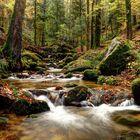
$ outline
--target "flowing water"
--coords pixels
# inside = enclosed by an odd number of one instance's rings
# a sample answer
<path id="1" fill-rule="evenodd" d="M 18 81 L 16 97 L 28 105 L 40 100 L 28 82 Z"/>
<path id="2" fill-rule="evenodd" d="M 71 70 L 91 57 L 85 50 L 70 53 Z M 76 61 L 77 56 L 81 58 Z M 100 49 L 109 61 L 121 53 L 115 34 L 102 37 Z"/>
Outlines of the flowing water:
<path id="1" fill-rule="evenodd" d="M 37 114 L 35 118 L 33 117 L 28 118 L 20 124 L 14 126 L 14 131 L 18 132 L 17 133 L 17 139 L 21 140 L 130 140 L 128 139 L 126 138 L 122 139 L 121 134 L 122 132 L 126 131 L 134 131 L 139 132 L 140 130 L 139 128 L 133 128 L 126 126 L 125 126 L 118 124 L 111 119 L 111 115 L 115 112 L 115 113 L 119 111 L 126 112 L 129 110 L 139 111 L 140 113 L 140 109 L 139 107 L 134 105 L 128 106 L 126 107 L 125 103 L 118 107 L 113 107 L 104 104 L 98 107 L 71 107 L 59 106 L 55 107 L 53 103 L 45 96 L 38 96 L 40 97 L 35 97 L 39 100 L 43 100 L 47 102 L 51 110 L 43 113 Z M 19 79 L 11 78 L 7 81 L 13 82 L 16 86 L 24 88 L 41 89 L 46 89 L 49 87 L 54 87 L 60 85 L 62 86 L 68 82 L 83 84 L 83 82 L 80 78 L 76 78 L 76 77 L 68 79 L 55 77 L 48 78 L 40 77 L 32 79 L 31 78 L 27 79 Z M 139 140 L 139 136 L 138 139 L 134 139 L 134 137 L 133 136 L 131 140 Z M 128 105 L 128 100 L 127 103 Z"/>

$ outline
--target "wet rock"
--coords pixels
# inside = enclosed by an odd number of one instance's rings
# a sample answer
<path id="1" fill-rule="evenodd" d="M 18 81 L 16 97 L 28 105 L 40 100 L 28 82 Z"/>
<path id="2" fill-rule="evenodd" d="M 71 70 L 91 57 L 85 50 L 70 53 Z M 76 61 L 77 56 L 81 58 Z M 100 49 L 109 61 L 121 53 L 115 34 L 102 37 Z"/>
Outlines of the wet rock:
<path id="1" fill-rule="evenodd" d="M 11 110 L 17 114 L 18 115 L 28 115 L 42 112 L 50 110 L 47 103 L 43 101 L 38 101 L 28 102 L 27 100 L 23 99 L 16 101 L 12 106 Z"/>
<path id="2" fill-rule="evenodd" d="M 65 75 L 65 78 L 72 78 L 73 76 L 73 74 L 71 73 L 69 73 Z"/>
<path id="3" fill-rule="evenodd" d="M 66 83 L 68 84 L 64 85 L 64 87 L 69 88 L 75 87 L 78 86 L 77 84 L 73 83 Z"/>
<path id="4" fill-rule="evenodd" d="M 140 111 L 127 110 L 125 111 L 115 112 L 112 116 L 113 120 L 118 123 L 126 126 L 133 127 L 139 127 L 140 125 L 140 121 L 139 114 L 140 116 Z"/>
<path id="5" fill-rule="evenodd" d="M 18 73 L 17 72 L 16 77 L 22 79 L 29 78 L 31 76 L 27 73 Z"/>
<path id="6" fill-rule="evenodd" d="M 54 89 L 57 90 L 63 90 L 63 87 L 59 86 L 58 86 Z"/>
<path id="7" fill-rule="evenodd" d="M 129 116 L 125 116 L 117 118 L 116 122 L 117 122 L 124 125 L 129 126 L 140 126 L 140 120 L 133 118 L 132 118 Z"/>
<path id="8" fill-rule="evenodd" d="M 10 107 L 10 105 L 11 107 L 14 102 L 14 99 L 11 99 L 5 96 L 1 95 L 0 96 L 0 110 L 5 109 L 9 109 Z"/>
<path id="9" fill-rule="evenodd" d="M 4 110 L 9 113 L 10 112 L 14 113 L 18 115 L 28 115 L 36 113 L 38 113 L 49 110 L 48 104 L 47 103 L 43 101 L 39 101 L 35 100 L 32 98 L 30 98 L 26 93 L 26 97 L 22 98 L 19 98 L 17 99 L 13 96 L 7 93 L 5 94 L 7 95 L 0 95 L 0 110 Z M 31 99 L 29 102 L 27 99 Z M 22 95 L 25 96 L 25 94 Z M 28 98 L 26 99 L 25 99 L 23 98 Z"/>
<path id="10" fill-rule="evenodd" d="M 67 95 L 65 95 L 64 105 L 73 105 L 73 102 L 81 104 L 80 103 L 80 102 L 85 100 L 92 94 L 88 89 L 87 87 L 83 86 L 78 86 L 68 92 Z"/>
<path id="11" fill-rule="evenodd" d="M 137 105 L 140 105 L 140 78 L 135 79 L 132 83 L 132 93 L 134 97 L 134 100 Z"/>
<path id="12" fill-rule="evenodd" d="M 5 126 L 8 122 L 8 118 L 4 117 L 0 117 L 0 126 Z"/>
<path id="13" fill-rule="evenodd" d="M 98 106 L 102 104 L 111 104 L 113 106 L 117 106 L 123 102 L 128 99 L 130 99 L 130 95 L 127 93 L 123 92 L 119 92 L 115 93 L 115 94 L 110 91 L 99 90 L 93 89 L 92 90 L 92 95 L 88 98 L 88 102 L 89 100 L 93 105 Z"/>
<path id="14" fill-rule="evenodd" d="M 117 140 L 140 140 L 140 133 L 139 132 L 131 131 L 126 131 L 122 132 L 118 137 L 117 135 Z"/>
<path id="15" fill-rule="evenodd" d="M 50 94 L 50 91 L 46 90 L 39 90 L 35 89 L 37 90 L 29 90 L 32 94 L 38 96 L 43 95 L 48 96 L 46 95 Z"/>

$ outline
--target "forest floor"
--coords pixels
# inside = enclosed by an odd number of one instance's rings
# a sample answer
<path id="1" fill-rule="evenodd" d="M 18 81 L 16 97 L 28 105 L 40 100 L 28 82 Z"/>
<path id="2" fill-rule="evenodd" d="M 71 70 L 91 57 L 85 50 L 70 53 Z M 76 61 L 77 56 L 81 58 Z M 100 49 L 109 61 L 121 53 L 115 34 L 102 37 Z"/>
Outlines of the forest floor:
<path id="1" fill-rule="evenodd" d="M 136 62 L 135 61 L 130 64 L 131 66 L 123 71 L 122 73 L 121 71 L 121 74 L 115 76 L 118 81 L 120 81 L 116 84 L 118 85 L 112 86 L 110 86 L 105 84 L 100 87 L 97 87 L 97 89 L 102 90 L 112 90 L 113 92 L 117 91 L 115 92 L 125 89 L 127 89 L 131 91 L 131 82 L 138 76 L 135 73 L 135 71 L 132 65 L 134 65 L 132 64 Z M 140 31 L 138 30 L 137 29 L 134 33 L 132 42 L 130 43 L 132 43 L 134 47 L 132 49 L 132 53 L 133 51 L 136 55 L 140 50 Z M 37 47 L 29 45 L 27 45 L 27 42 L 24 42 L 24 45 L 23 45 L 25 49 L 27 49 L 36 53 L 37 52 L 43 51 L 43 50 L 41 47 Z M 6 40 L 6 34 L 4 33 L 0 33 L 0 48 L 3 45 Z M 105 46 L 109 45 L 111 41 L 111 40 L 103 44 L 106 44 L 101 46 L 104 46 L 98 49 L 94 50 L 96 54 L 97 51 L 97 53 L 105 49 Z M 122 34 L 120 38 L 121 38 L 125 40 L 126 36 L 125 34 Z M 82 55 L 82 54 L 79 50 L 78 48 L 77 51 L 76 49 L 78 55 Z"/>

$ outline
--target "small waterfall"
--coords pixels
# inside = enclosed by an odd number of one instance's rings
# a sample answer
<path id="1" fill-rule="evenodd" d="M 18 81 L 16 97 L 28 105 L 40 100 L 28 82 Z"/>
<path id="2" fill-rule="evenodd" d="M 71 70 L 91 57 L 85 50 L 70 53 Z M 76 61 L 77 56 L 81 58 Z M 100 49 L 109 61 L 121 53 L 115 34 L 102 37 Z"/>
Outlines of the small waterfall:
<path id="1" fill-rule="evenodd" d="M 53 103 L 49 100 L 47 96 L 42 95 L 38 97 L 35 98 L 38 100 L 42 100 L 46 102 L 47 102 L 48 106 L 49 106 L 51 111 L 54 111 L 56 108 Z"/>
<path id="2" fill-rule="evenodd" d="M 134 99 L 132 97 L 130 100 L 126 100 L 120 104 L 118 105 L 121 107 L 131 106 L 134 105 Z"/>

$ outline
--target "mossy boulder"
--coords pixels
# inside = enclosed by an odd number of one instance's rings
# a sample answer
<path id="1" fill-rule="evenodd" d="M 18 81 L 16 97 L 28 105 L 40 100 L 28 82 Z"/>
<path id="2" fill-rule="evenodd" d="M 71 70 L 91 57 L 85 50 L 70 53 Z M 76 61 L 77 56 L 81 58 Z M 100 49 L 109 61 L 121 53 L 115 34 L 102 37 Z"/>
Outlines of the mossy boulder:
<path id="1" fill-rule="evenodd" d="M 124 111 L 120 111 L 116 112 L 113 114 L 112 115 L 112 119 L 116 122 L 120 124 L 125 125 L 130 127 L 137 126 L 139 127 L 140 125 L 140 118 L 139 117 L 140 111 L 130 110 L 126 110 Z"/>
<path id="2" fill-rule="evenodd" d="M 64 105 L 70 106 L 68 105 L 73 105 L 74 102 L 77 102 L 78 103 L 87 99 L 87 97 L 91 95 L 91 93 L 88 88 L 89 87 L 81 86 L 76 86 L 76 87 L 72 89 L 68 92 L 66 98 L 65 96 Z"/>
<path id="3" fill-rule="evenodd" d="M 76 60 L 71 62 L 67 64 L 64 68 L 64 70 L 65 68 L 67 72 L 75 72 L 76 71 L 81 72 L 87 69 L 92 69 L 93 65 L 93 63 L 91 61 L 82 59 L 78 59 Z"/>
<path id="4" fill-rule="evenodd" d="M 28 115 L 38 113 L 45 111 L 48 111 L 49 109 L 48 104 L 46 102 L 42 101 L 38 101 L 28 102 L 28 101 L 24 99 L 21 99 L 17 101 L 12 105 L 12 108 L 10 109 L 18 115 Z"/>
<path id="5" fill-rule="evenodd" d="M 116 117 L 116 122 L 127 126 L 140 126 L 140 120 L 132 117 L 128 115 L 124 116 L 121 116 L 117 118 Z"/>
<path id="6" fill-rule="evenodd" d="M 21 115 L 28 115 L 38 113 L 45 111 L 48 111 L 49 109 L 48 104 L 46 102 L 42 101 L 34 100 L 31 102 L 30 102 L 27 100 L 22 98 L 20 99 L 15 100 L 17 99 L 7 97 L 0 95 L 0 110 L 7 110 L 9 112 L 16 113 L 14 114 Z"/>
<path id="7" fill-rule="evenodd" d="M 84 74 L 83 80 L 97 81 L 98 77 L 100 73 L 98 70 L 94 70 L 88 69 L 84 71 L 83 76 Z"/>
<path id="8" fill-rule="evenodd" d="M 65 76 L 65 78 L 72 78 L 73 76 L 73 74 L 71 73 L 67 73 Z"/>
<path id="9" fill-rule="evenodd" d="M 138 105 L 140 105 L 140 78 L 135 79 L 132 83 L 132 93 L 134 97 L 135 103 Z"/>
<path id="10" fill-rule="evenodd" d="M 76 83 L 68 83 L 63 86 L 67 88 L 72 88 L 78 86 Z"/>
<path id="11" fill-rule="evenodd" d="M 104 58 L 107 51 L 107 48 L 106 48 L 102 50 L 98 49 L 94 50 L 90 50 L 86 52 L 86 53 L 81 56 L 80 55 L 80 59 L 88 60 L 92 62 L 92 65 L 95 70 L 96 67 L 103 59 Z"/>
<path id="12" fill-rule="evenodd" d="M 129 51 L 130 51 L 130 44 L 122 42 L 117 40 L 113 40 L 111 45 L 108 49 L 108 52 L 107 52 L 105 57 L 100 63 L 98 66 L 99 70 L 100 70 L 102 75 L 106 75 L 108 76 L 112 75 L 116 75 L 120 73 L 125 69 L 127 65 L 130 60 L 128 59 L 130 55 L 131 55 Z"/>
<path id="13" fill-rule="evenodd" d="M 45 64 L 43 64 L 41 56 L 37 54 L 30 51 L 24 50 L 22 53 L 22 61 L 23 69 L 32 70 L 36 70 L 37 72 L 39 68 L 40 71 L 40 68 L 45 68 Z"/>

